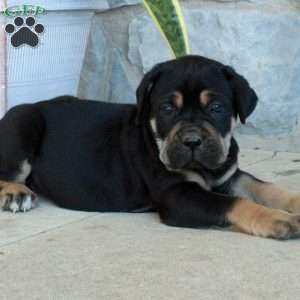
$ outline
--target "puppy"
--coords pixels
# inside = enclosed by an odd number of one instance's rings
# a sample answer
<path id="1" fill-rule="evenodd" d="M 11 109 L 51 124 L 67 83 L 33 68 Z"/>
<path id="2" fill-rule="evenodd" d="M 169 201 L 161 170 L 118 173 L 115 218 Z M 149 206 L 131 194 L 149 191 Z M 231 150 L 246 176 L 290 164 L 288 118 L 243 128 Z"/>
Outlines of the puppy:
<path id="1" fill-rule="evenodd" d="M 64 96 L 48 101 L 18 106 L 10 110 L 0 122 L 0 201 L 2 209 L 15 212 L 26 212 L 36 205 L 36 193 L 51 199 L 59 206 L 77 210 L 108 212 L 134 212 L 157 211 L 163 223 L 173 226 L 198 228 L 215 225 L 220 226 L 232 226 L 235 230 L 263 237 L 286 239 L 298 234 L 300 229 L 300 195 L 291 193 L 272 184 L 263 182 L 240 170 L 238 166 L 238 146 L 233 136 L 234 127 L 238 117 L 243 124 L 257 104 L 257 96 L 246 80 L 230 67 L 200 56 L 187 56 L 159 64 L 146 74 L 137 90 L 137 105 L 114 104 L 91 101 L 80 101 L 74 97 Z"/>

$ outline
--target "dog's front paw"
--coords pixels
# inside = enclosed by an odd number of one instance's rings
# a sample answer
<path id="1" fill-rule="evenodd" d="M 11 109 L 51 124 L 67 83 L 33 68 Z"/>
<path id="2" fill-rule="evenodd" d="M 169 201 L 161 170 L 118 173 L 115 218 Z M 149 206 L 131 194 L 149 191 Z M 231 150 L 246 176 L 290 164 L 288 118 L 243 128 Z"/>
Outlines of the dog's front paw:
<path id="1" fill-rule="evenodd" d="M 281 216 L 273 220 L 272 223 L 270 231 L 266 234 L 268 235 L 266 236 L 278 239 L 288 239 L 297 235 L 300 233 L 300 215 L 289 214 L 287 215 Z"/>
<path id="2" fill-rule="evenodd" d="M 25 212 L 30 210 L 36 206 L 36 195 L 28 188 L 24 185 L 16 183 L 6 183 L 1 185 L 0 196 L 0 207 L 6 211 L 10 211 L 14 213 L 19 212 Z"/>
<path id="3" fill-rule="evenodd" d="M 291 214 L 283 211 L 273 209 L 264 211 L 261 215 L 259 214 L 252 224 L 252 230 L 254 235 L 257 235 L 262 237 L 266 237 L 278 239 L 288 239 L 297 235 L 300 233 L 300 215 L 295 214 Z"/>
<path id="4" fill-rule="evenodd" d="M 239 199 L 227 216 L 229 221 L 233 225 L 233 229 L 239 231 L 262 237 L 280 239 L 286 239 L 300 235 L 300 214 L 292 214 L 282 210 L 269 208 L 261 205 L 259 205 L 246 199 Z"/>
<path id="5" fill-rule="evenodd" d="M 298 194 L 291 195 L 289 200 L 288 203 L 287 211 L 295 213 L 300 213 L 300 193 L 296 193 Z"/>

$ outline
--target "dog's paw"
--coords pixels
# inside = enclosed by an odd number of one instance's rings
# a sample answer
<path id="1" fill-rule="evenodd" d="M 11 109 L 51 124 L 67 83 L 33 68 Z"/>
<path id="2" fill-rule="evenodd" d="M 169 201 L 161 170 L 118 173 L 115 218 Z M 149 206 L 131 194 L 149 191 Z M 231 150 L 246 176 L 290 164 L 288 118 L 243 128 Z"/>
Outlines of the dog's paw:
<path id="1" fill-rule="evenodd" d="M 293 237 L 299 234 L 300 232 L 300 215 L 295 215 L 291 214 L 281 219 L 280 217 L 278 220 L 274 220 L 271 231 L 270 236 L 271 237 L 279 239 L 288 239 Z"/>
<path id="2" fill-rule="evenodd" d="M 294 213 L 300 213 L 300 193 L 296 193 L 298 194 L 291 195 L 289 200 L 288 203 L 287 211 Z"/>
<path id="3" fill-rule="evenodd" d="M 271 210 L 267 210 L 258 217 L 253 224 L 253 233 L 259 236 L 272 238 L 279 239 L 288 239 L 297 235 L 300 233 L 300 215 L 296 214 L 292 214 L 282 211 L 273 209 Z"/>
<path id="4" fill-rule="evenodd" d="M 292 214 L 282 210 L 269 208 L 255 203 L 246 199 L 239 199 L 227 216 L 230 223 L 234 226 L 234 230 L 239 231 L 257 236 L 268 238 L 282 239 L 286 239 L 300 235 L 300 214 Z"/>
<path id="5" fill-rule="evenodd" d="M 30 210 L 36 206 L 36 195 L 29 189 L 25 185 L 14 183 L 7 183 L 3 185 L 0 191 L 0 205 L 3 211 L 10 211 L 14 213 L 19 212 L 25 212 Z"/>

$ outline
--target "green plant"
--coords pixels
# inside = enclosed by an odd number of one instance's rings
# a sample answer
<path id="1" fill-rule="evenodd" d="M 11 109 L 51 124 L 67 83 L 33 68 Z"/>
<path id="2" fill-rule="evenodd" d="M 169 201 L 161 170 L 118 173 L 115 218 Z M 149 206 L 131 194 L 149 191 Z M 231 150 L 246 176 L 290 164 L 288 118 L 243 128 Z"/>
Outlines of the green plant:
<path id="1" fill-rule="evenodd" d="M 144 4 L 152 18 L 170 47 L 175 57 L 179 57 L 190 53 L 187 31 L 181 10 L 178 0 L 144 0 Z"/>

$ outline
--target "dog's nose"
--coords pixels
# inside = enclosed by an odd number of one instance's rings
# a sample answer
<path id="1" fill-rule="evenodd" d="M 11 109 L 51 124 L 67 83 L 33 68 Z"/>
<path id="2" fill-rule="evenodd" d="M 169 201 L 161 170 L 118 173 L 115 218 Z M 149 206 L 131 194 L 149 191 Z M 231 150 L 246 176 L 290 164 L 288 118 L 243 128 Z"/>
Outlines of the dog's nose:
<path id="1" fill-rule="evenodd" d="M 185 136 L 182 141 L 184 145 L 192 150 L 193 150 L 201 145 L 201 140 L 197 134 L 197 136 L 195 135 L 187 135 L 189 136 Z"/>

